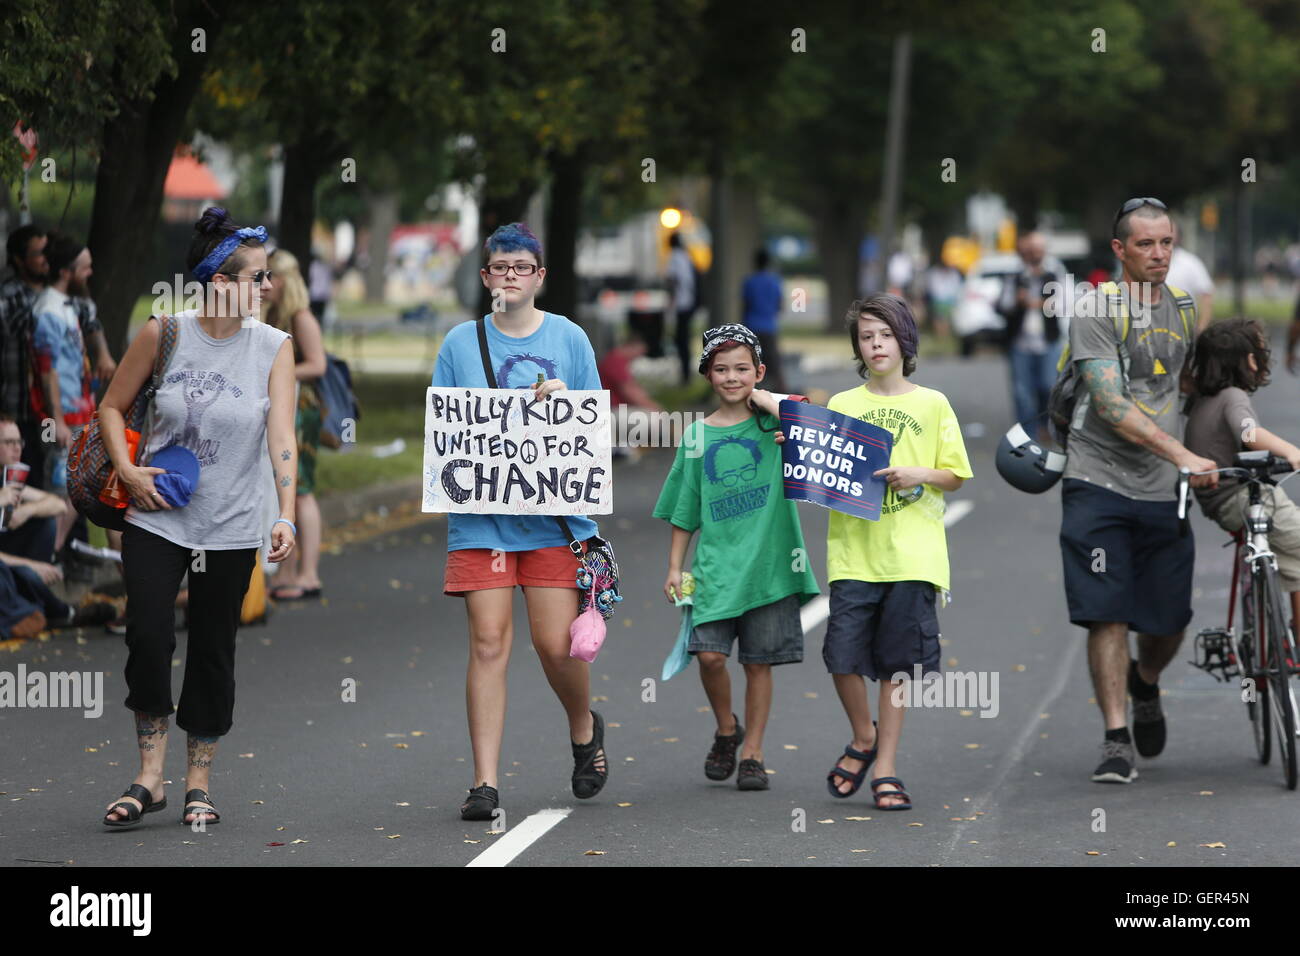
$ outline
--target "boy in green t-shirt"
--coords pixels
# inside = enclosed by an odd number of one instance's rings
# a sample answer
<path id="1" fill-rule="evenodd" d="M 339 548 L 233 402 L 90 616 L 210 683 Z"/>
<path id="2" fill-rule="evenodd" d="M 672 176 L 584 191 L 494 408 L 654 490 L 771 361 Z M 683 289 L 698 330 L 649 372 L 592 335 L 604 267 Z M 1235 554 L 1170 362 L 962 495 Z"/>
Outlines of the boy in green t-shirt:
<path id="1" fill-rule="evenodd" d="M 831 511 L 828 532 L 828 580 L 831 586 L 829 619 L 822 653 L 853 731 L 853 741 L 827 777 L 831 795 L 845 798 L 857 792 L 874 760 L 881 774 L 870 782 L 877 810 L 908 810 L 912 804 L 894 765 L 905 711 L 894 695 L 902 683 L 894 675 L 938 672 L 940 663 L 936 592 L 949 589 L 949 568 L 943 519 L 945 491 L 956 491 L 972 474 L 955 414 L 943 393 L 905 381 L 916 368 L 917 332 L 915 321 L 904 299 L 884 293 L 853 302 L 845 317 L 863 385 L 833 396 L 826 407 L 890 431 L 894 438 L 889 467 L 874 473 L 889 481 L 878 522 Z M 864 676 L 880 681 L 878 733 L 872 717 Z M 771 395 L 755 393 L 755 405 L 768 411 L 774 407 Z"/>
<path id="2" fill-rule="evenodd" d="M 713 414 L 689 426 L 652 515 L 673 524 L 668 576 L 663 590 L 671 603 L 680 592 L 683 567 L 692 533 L 700 531 L 692 569 L 697 584 L 693 599 L 694 630 L 687 650 L 698 658 L 702 682 L 717 721 L 717 731 L 704 768 L 709 780 L 726 780 L 736 768 L 736 748 L 743 746 L 736 786 L 742 790 L 767 790 L 769 785 L 763 761 L 762 741 L 771 705 L 772 665 L 803 661 L 803 633 L 799 606 L 821 593 L 808 564 L 795 503 L 784 499 L 781 454 L 773 438 L 776 427 L 762 428 L 748 400 L 765 371 L 758 339 L 744 326 L 728 325 L 706 331 L 698 370 L 708 378 L 721 404 Z M 746 673 L 746 730 L 733 713 L 726 661 L 735 638 L 739 637 L 739 659 Z"/>

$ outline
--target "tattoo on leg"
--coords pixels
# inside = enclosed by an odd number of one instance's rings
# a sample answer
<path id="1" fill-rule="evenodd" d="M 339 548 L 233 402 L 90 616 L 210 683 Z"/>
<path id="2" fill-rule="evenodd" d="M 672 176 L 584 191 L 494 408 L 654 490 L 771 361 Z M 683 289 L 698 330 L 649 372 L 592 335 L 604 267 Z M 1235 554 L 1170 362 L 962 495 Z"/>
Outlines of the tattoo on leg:
<path id="1" fill-rule="evenodd" d="M 169 717 L 154 717 L 140 713 L 136 713 L 136 727 L 139 749 L 143 752 L 152 752 L 156 750 L 158 745 L 165 745 L 165 737 L 168 731 L 169 723 Z"/>
<path id="2" fill-rule="evenodd" d="M 190 767 L 201 769 L 207 769 L 211 767 L 219 739 L 215 736 L 204 736 L 188 735 L 187 742 L 188 763 Z"/>

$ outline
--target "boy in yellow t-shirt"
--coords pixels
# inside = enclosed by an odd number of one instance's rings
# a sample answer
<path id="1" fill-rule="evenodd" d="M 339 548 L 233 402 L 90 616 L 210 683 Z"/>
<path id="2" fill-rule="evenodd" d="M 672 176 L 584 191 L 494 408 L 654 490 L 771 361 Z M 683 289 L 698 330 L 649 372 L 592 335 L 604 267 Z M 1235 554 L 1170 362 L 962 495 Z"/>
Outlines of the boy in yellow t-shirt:
<path id="1" fill-rule="evenodd" d="M 870 781 L 877 810 L 908 810 L 912 804 L 895 767 L 904 709 L 893 698 L 902 681 L 890 678 L 938 671 L 940 661 L 935 592 L 949 589 L 949 571 L 944 524 L 944 491 L 956 491 L 972 474 L 955 414 L 943 393 L 905 381 L 916 368 L 917 332 L 915 321 L 904 299 L 884 293 L 853 302 L 845 317 L 863 385 L 833 396 L 827 407 L 889 430 L 894 437 L 889 467 L 874 473 L 889 481 L 878 522 L 831 511 L 828 535 L 828 578 L 831 587 L 830 615 L 822 653 L 851 726 L 854 738 L 827 777 L 831 795 L 845 798 L 857 792 L 874 760 L 881 775 Z M 864 676 L 880 681 L 878 733 L 872 717 Z M 770 396 L 755 391 L 755 405 L 771 405 Z"/>

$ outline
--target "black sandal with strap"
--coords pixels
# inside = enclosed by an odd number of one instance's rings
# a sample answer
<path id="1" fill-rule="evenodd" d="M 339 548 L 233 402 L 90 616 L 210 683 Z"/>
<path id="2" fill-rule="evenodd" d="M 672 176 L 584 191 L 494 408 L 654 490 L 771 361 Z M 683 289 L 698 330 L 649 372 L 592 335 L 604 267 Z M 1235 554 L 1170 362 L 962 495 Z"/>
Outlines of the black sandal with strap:
<path id="1" fill-rule="evenodd" d="M 185 798 L 186 802 L 181 821 L 184 826 L 192 826 L 197 820 L 186 821 L 184 816 L 189 815 L 196 817 L 200 814 L 213 816 L 212 818 L 202 822 L 201 825 L 212 825 L 220 822 L 220 816 L 212 805 L 212 801 L 204 790 L 196 788 L 187 791 Z M 208 806 L 197 806 L 201 803 Z"/>
<path id="2" fill-rule="evenodd" d="M 470 790 L 467 800 L 460 806 L 461 820 L 472 821 L 492 820 L 494 812 L 499 808 L 499 795 L 496 788 L 484 784 Z"/>
<path id="3" fill-rule="evenodd" d="M 604 787 L 608 778 L 608 757 L 602 753 L 605 727 L 603 719 L 599 713 L 592 711 L 593 721 L 593 733 L 592 740 L 586 744 L 571 743 L 575 765 L 571 781 L 572 791 L 577 799 L 589 799 L 597 795 Z M 598 761 L 604 763 L 603 767 L 597 767 Z"/>
<path id="4" fill-rule="evenodd" d="M 167 802 L 166 796 L 161 800 L 155 803 L 149 790 L 141 785 L 132 783 L 121 796 L 134 798 L 141 803 L 139 807 L 121 800 L 108 809 L 102 822 L 105 826 L 117 828 L 128 828 L 136 826 L 141 822 L 143 814 L 165 809 Z M 120 808 L 128 812 L 125 819 L 110 818 L 109 814 Z"/>
<path id="5" fill-rule="evenodd" d="M 745 739 L 745 730 L 734 713 L 732 713 L 735 729 L 731 735 L 719 735 L 715 733 L 713 745 L 706 758 L 705 775 L 710 780 L 720 781 L 728 779 L 736 768 L 736 752 Z"/>

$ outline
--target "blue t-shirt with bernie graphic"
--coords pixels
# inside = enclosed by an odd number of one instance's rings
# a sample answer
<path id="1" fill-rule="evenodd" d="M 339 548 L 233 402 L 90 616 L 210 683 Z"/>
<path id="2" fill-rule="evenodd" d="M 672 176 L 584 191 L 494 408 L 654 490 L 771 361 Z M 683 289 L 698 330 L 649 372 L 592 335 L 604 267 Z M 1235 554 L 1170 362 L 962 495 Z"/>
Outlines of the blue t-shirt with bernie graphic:
<path id="1" fill-rule="evenodd" d="M 490 360 L 498 388 L 530 389 L 541 373 L 548 379 L 560 379 L 573 390 L 601 390 L 593 348 L 582 329 L 566 317 L 546 312 L 537 331 L 525 337 L 511 337 L 499 331 L 490 316 L 485 317 Z M 547 515 L 492 515 L 448 514 L 448 550 L 491 549 L 513 552 L 568 545 L 554 517 Z M 438 355 L 431 384 L 436 387 L 487 388 L 475 322 L 469 320 L 454 327 L 445 338 Z M 599 534 L 596 522 L 585 516 L 564 516 L 576 539 L 583 540 Z"/>

